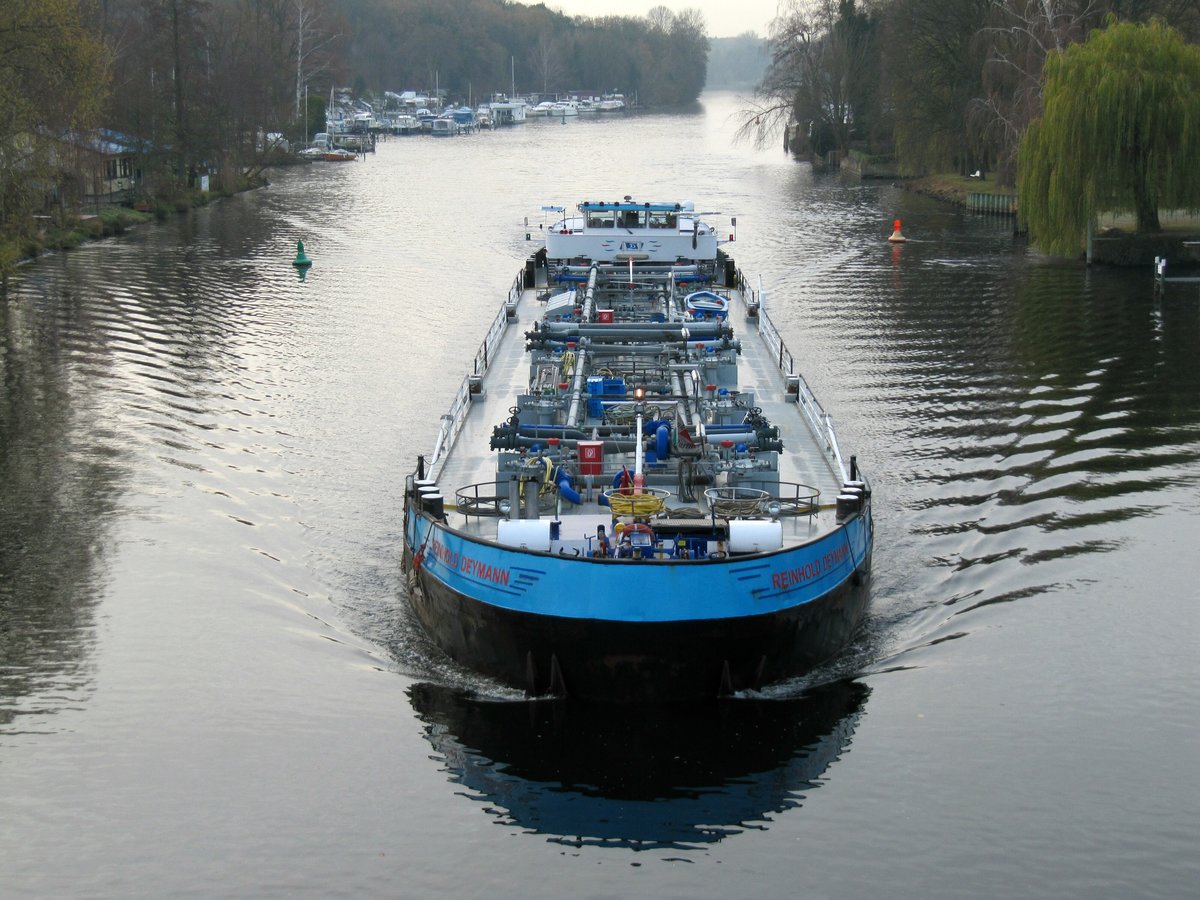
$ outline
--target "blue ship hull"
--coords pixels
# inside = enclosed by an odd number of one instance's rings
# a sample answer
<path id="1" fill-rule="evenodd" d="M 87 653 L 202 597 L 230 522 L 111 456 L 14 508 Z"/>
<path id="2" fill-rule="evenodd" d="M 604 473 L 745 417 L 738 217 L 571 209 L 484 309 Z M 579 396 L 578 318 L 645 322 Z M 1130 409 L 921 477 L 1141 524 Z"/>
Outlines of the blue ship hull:
<path id="1" fill-rule="evenodd" d="M 435 642 L 456 661 L 531 695 L 552 694 L 601 701 L 669 701 L 702 700 L 761 686 L 809 671 L 845 646 L 862 620 L 869 597 L 871 523 L 869 503 L 836 530 L 811 543 L 773 553 L 680 565 L 658 560 L 591 560 L 515 550 L 450 532 L 408 507 L 405 558 L 410 598 L 418 618 Z"/>

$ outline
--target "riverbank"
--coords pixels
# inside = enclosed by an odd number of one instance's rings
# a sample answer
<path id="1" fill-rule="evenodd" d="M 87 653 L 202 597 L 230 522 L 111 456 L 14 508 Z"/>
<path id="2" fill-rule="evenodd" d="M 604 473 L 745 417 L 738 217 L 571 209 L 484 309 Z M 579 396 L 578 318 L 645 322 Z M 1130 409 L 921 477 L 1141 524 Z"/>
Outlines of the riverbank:
<path id="1" fill-rule="evenodd" d="M 0 237 L 0 285 L 3 285 L 10 271 L 47 253 L 75 249 L 86 242 L 120 234 L 137 225 L 154 219 L 153 214 L 120 207 L 110 207 L 93 214 L 70 213 L 58 221 L 50 216 L 33 216 L 33 226 L 27 234 Z"/>
<path id="2" fill-rule="evenodd" d="M 1158 258 L 1167 259 L 1173 268 L 1191 268 L 1200 266 L 1200 218 L 1182 213 L 1161 213 L 1160 218 L 1162 230 L 1155 234 L 1137 234 L 1132 216 L 1105 216 L 1100 218 L 1093 242 L 1093 262 L 1116 266 L 1135 267 L 1151 267 Z"/>
<path id="3" fill-rule="evenodd" d="M 966 208 L 970 205 L 968 201 L 971 194 L 979 194 L 997 197 L 1011 198 L 1011 213 L 1016 214 L 1015 188 L 1003 187 L 993 180 L 943 173 L 908 180 L 905 184 L 909 190 Z"/>
<path id="4" fill-rule="evenodd" d="M 151 212 L 120 207 L 102 208 L 98 213 L 69 215 L 60 222 L 49 222 L 35 234 L 26 239 L 25 258 L 33 258 L 45 252 L 75 249 L 87 241 L 123 234 L 130 228 L 156 219 Z"/>
<path id="5" fill-rule="evenodd" d="M 261 176 L 244 180 L 237 189 L 230 191 L 186 191 L 174 197 L 137 202 L 133 208 L 122 206 L 103 207 L 94 213 L 75 211 L 58 217 L 47 215 L 33 216 L 33 226 L 27 234 L 0 236 L 0 278 L 14 267 L 31 261 L 46 253 L 71 250 L 87 242 L 123 234 L 130 228 L 153 221 L 166 221 L 169 217 L 186 213 L 192 209 L 206 206 L 214 200 L 267 185 L 268 181 Z"/>
<path id="6" fill-rule="evenodd" d="M 1155 234 L 1138 234 L 1135 230 L 1135 219 L 1129 214 L 1109 214 L 1099 217 L 1096 233 L 1093 239 L 1092 263 L 1124 267 L 1152 266 L 1156 257 L 1166 258 L 1176 266 L 1200 266 L 1200 217 L 1181 211 L 1165 211 L 1160 214 L 1162 230 Z M 942 173 L 909 180 L 904 184 L 908 190 L 968 209 L 984 212 L 997 212 L 1014 215 L 1014 229 L 1020 228 L 1015 189 L 1000 186 L 994 181 Z M 1079 259 L 1086 258 L 1086 248 L 1081 245 Z"/>

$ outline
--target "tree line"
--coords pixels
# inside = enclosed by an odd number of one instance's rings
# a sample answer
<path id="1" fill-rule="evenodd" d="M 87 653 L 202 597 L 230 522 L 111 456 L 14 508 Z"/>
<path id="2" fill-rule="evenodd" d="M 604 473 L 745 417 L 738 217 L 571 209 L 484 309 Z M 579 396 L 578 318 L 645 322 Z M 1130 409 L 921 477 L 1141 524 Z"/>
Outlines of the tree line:
<path id="1" fill-rule="evenodd" d="M 53 194 L 61 209 L 70 204 L 72 160 L 106 140 L 137 147 L 139 192 L 167 198 L 187 191 L 200 173 L 213 172 L 220 190 L 231 190 L 255 170 L 264 149 L 261 134 L 276 132 L 301 140 L 324 128 L 325 99 L 335 87 L 350 87 L 366 98 L 408 88 L 470 103 L 498 92 L 620 91 L 649 106 L 694 103 L 704 85 L 709 46 L 701 13 L 654 7 L 643 17 L 567 17 L 548 8 L 498 0 L 37 0 L 0 0 L 0 251 L 0 268 Z"/>
<path id="2" fill-rule="evenodd" d="M 363 88 L 377 91 L 398 86 L 432 91 L 436 85 L 462 100 L 512 90 L 514 82 L 518 93 L 594 92 L 617 91 L 636 96 L 643 105 L 675 106 L 695 101 L 704 87 L 708 50 L 703 14 L 692 8 L 675 13 L 663 6 L 650 7 L 645 17 L 567 17 L 544 6 L 486 0 L 341 0 L 339 5 L 343 23 L 343 78 L 356 74 Z"/>
<path id="3" fill-rule="evenodd" d="M 1045 61 L 1082 42 L 1111 19 L 1140 24 L 1160 19 L 1193 44 L 1200 40 L 1200 5 L 1194 0 L 789 0 L 775 24 L 770 42 L 771 62 L 757 93 L 759 105 L 744 130 L 763 139 L 787 123 L 794 123 L 800 149 L 821 157 L 857 149 L 869 154 L 894 156 L 901 172 L 908 175 L 942 172 L 993 175 L 1009 186 L 1016 182 L 1020 144 L 1030 125 L 1042 115 Z"/>

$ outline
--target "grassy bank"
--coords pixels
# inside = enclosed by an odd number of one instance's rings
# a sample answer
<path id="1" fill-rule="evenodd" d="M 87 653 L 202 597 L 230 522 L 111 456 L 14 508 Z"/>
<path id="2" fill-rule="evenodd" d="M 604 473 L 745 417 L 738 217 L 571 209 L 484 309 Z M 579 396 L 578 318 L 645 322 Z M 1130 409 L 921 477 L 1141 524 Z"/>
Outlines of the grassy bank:
<path id="1" fill-rule="evenodd" d="M 60 216 L 35 216 L 24 234 L 0 236 L 0 276 L 17 264 L 34 259 L 45 253 L 75 249 L 88 241 L 119 235 L 138 225 L 154 221 L 164 221 L 174 215 L 183 214 L 194 208 L 205 206 L 214 199 L 262 186 L 268 182 L 261 177 L 243 180 L 236 191 L 220 192 L 187 191 L 170 198 L 159 198 L 137 202 L 133 208 L 118 206 L 101 208 L 96 213 L 74 212 Z"/>
<path id="2" fill-rule="evenodd" d="M 74 249 L 88 241 L 120 234 L 140 223 L 153 220 L 153 214 L 117 207 L 103 209 L 95 214 L 68 214 L 60 219 L 48 216 L 34 217 L 29 228 L 23 234 L 0 236 L 0 276 L 22 262 L 28 261 L 48 252 Z"/>
<path id="3" fill-rule="evenodd" d="M 1007 195 L 1015 195 L 1015 188 L 1005 187 L 992 180 L 950 174 L 940 173 L 909 180 L 906 184 L 909 190 L 961 206 L 966 206 L 968 193 Z"/>
<path id="4" fill-rule="evenodd" d="M 61 223 L 51 224 L 42 230 L 31 240 L 27 249 L 34 252 L 27 254 L 34 256 L 46 251 L 75 249 L 86 241 L 122 234 L 136 225 L 153 220 L 152 213 L 118 207 L 103 209 L 98 213 L 66 217 Z"/>
<path id="5" fill-rule="evenodd" d="M 1161 211 L 1160 216 L 1161 232 L 1154 234 L 1137 234 L 1133 216 L 1126 214 L 1105 214 L 1098 217 L 1093 247 L 1093 262 L 1119 266 L 1151 266 L 1155 257 L 1163 257 L 1179 265 L 1191 266 L 1200 265 L 1200 216 L 1184 211 Z M 909 190 L 966 208 L 969 194 L 1015 195 L 1017 189 L 1001 186 L 992 181 L 942 173 L 909 180 L 906 185 Z M 1081 239 L 1079 258 L 1084 258 L 1085 248 Z"/>

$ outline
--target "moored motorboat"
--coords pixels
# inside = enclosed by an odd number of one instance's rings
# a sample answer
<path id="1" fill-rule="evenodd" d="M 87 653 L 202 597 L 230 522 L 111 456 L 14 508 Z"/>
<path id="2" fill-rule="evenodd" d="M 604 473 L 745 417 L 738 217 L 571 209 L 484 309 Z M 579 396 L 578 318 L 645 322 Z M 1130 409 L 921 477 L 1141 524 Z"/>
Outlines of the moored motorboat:
<path id="1" fill-rule="evenodd" d="M 595 110 L 599 112 L 615 112 L 624 110 L 626 107 L 623 94 L 607 94 L 595 103 Z"/>
<path id="2" fill-rule="evenodd" d="M 393 133 L 400 135 L 408 135 L 417 134 L 421 131 L 420 122 L 415 116 L 407 114 L 401 114 L 395 118 L 393 126 Z"/>
<path id="3" fill-rule="evenodd" d="M 628 197 L 616 202 L 583 202 L 573 214 L 555 206 L 544 244 L 511 288 L 442 423 L 436 445 L 406 482 L 404 557 L 409 595 L 418 619 L 437 645 L 465 666 L 535 695 L 549 693 L 599 700 L 685 700 L 753 689 L 803 673 L 835 654 L 851 637 L 866 609 L 873 538 L 870 489 L 853 456 L 844 461 L 830 419 L 813 396 L 762 302 L 723 249 L 715 230 L 690 203 L 637 203 Z"/>

